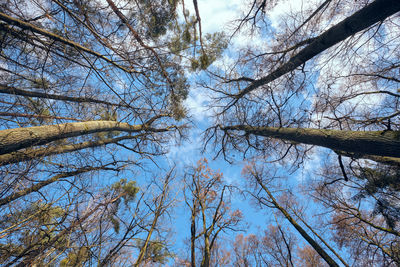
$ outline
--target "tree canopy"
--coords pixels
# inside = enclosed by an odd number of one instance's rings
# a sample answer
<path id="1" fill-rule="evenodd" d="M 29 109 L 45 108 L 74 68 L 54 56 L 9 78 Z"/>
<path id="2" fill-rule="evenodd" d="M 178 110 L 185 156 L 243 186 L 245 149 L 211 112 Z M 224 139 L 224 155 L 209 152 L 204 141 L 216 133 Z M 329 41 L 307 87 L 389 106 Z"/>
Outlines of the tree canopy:
<path id="1" fill-rule="evenodd" d="M 400 265 L 400 88 L 400 0 L 274 0 L 249 0 L 222 7 L 236 16 L 226 28 L 221 21 L 208 21 L 209 13 L 204 1 L 162 0 L 151 1 L 91 0 L 3 0 L 0 6 L 0 263 L 6 266 L 151 266 L 155 265 L 190 266 L 394 266 Z M 218 28 L 210 31 L 210 22 Z"/>

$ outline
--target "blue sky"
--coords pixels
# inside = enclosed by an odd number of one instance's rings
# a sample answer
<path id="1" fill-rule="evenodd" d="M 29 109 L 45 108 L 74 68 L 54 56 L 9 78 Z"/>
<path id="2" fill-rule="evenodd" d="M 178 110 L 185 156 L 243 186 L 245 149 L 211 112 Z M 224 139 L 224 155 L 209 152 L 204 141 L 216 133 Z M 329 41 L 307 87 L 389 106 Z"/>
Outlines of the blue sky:
<path id="1" fill-rule="evenodd" d="M 227 182 L 237 185 L 243 185 L 243 178 L 240 173 L 243 166 L 242 155 L 236 155 L 234 164 L 229 164 L 220 157 L 215 161 L 210 161 L 215 155 L 215 151 L 206 150 L 205 154 L 199 153 L 203 147 L 201 132 L 213 123 L 212 110 L 208 109 L 208 105 L 211 101 L 210 97 L 211 93 L 205 89 L 193 83 L 189 96 L 185 103 L 194 125 L 189 134 L 188 140 L 178 147 L 173 147 L 168 155 L 169 159 L 180 164 L 194 164 L 200 157 L 208 157 L 211 168 L 222 171 Z M 306 218 L 309 225 L 318 220 L 318 214 L 324 214 L 325 210 L 307 195 L 307 186 L 309 182 L 321 178 L 318 174 L 323 166 L 323 161 L 332 161 L 337 163 L 336 155 L 327 149 L 318 147 L 314 147 L 301 167 L 296 171 L 288 173 L 284 166 L 273 164 L 278 168 L 282 175 L 287 177 L 284 187 L 293 189 L 299 202 L 306 208 Z M 234 19 L 242 16 L 247 7 L 243 5 L 243 1 L 222 1 L 202 0 L 198 1 L 202 24 L 203 33 L 219 31 L 223 28 L 229 33 L 235 24 Z M 315 72 L 313 79 L 314 83 L 309 95 L 304 95 L 310 106 L 315 103 L 317 96 L 313 94 L 329 91 L 331 95 L 343 96 L 342 88 L 349 81 L 345 79 L 339 81 L 332 87 L 327 88 L 324 79 L 332 71 L 337 75 L 345 74 L 351 72 L 349 68 L 351 64 L 343 64 L 342 59 L 333 57 L 330 49 L 325 54 L 317 58 L 313 63 L 321 68 Z M 222 57 L 213 64 L 210 68 L 217 68 L 224 63 L 228 64 L 234 61 L 234 57 L 239 49 L 249 47 L 267 50 L 269 45 L 273 45 L 275 41 L 273 37 L 257 31 L 250 39 L 248 32 L 243 31 L 232 39 L 229 47 Z M 274 222 L 271 210 L 259 210 L 248 202 L 238 197 L 233 199 L 233 204 L 244 211 L 245 221 L 250 224 L 247 233 L 256 233 L 265 229 L 266 225 Z M 322 1 L 297 1 L 279 1 L 278 5 L 268 12 L 270 27 L 269 32 L 279 33 L 285 15 L 291 11 L 298 11 L 315 8 Z M 381 106 L 382 98 L 373 96 L 352 99 L 347 105 L 357 106 L 353 113 L 361 112 L 368 108 Z M 321 22 L 316 32 L 324 30 L 346 17 L 349 13 L 353 13 L 358 7 L 354 6 L 348 6 L 332 20 Z M 312 119 L 316 124 L 309 127 L 324 126 L 330 122 L 326 117 L 332 116 L 331 111 L 325 110 L 318 113 L 314 113 Z M 353 59 L 360 64 L 369 64 L 361 59 L 369 56 L 374 48 L 367 46 L 357 50 L 357 55 Z M 189 225 L 186 225 L 186 231 L 181 231 L 190 220 L 186 215 L 186 222 L 179 223 L 179 235 L 189 237 Z M 195 81 L 202 78 L 203 73 L 195 73 L 191 75 L 190 81 Z M 364 83 L 355 89 L 364 91 L 369 84 Z M 345 113 L 347 106 L 341 106 L 335 111 Z M 178 219 L 185 218 L 185 210 L 181 210 Z M 193 10 L 190 0 L 185 2 L 188 9 Z M 303 239 L 298 235 L 298 244 L 303 244 Z M 367 41 L 368 35 L 360 37 Z M 290 229 L 297 235 L 296 231 L 289 225 Z M 286 226 L 285 221 L 280 222 Z M 235 236 L 231 236 L 232 241 Z"/>
<path id="2" fill-rule="evenodd" d="M 172 141 L 169 145 L 169 151 L 164 157 L 156 158 L 156 162 L 162 170 L 158 169 L 151 161 L 145 161 L 144 172 L 140 169 L 128 170 L 124 173 L 130 179 L 136 180 L 144 188 L 146 184 L 155 173 L 161 173 L 171 166 L 176 166 L 176 179 L 174 187 L 179 189 L 183 188 L 181 181 L 184 171 L 189 167 L 195 165 L 198 160 L 204 157 L 209 160 L 209 166 L 214 170 L 222 172 L 226 183 L 243 188 L 245 182 L 241 174 L 242 169 L 245 163 L 241 155 L 233 152 L 229 155 L 236 160 L 232 164 L 227 162 L 221 156 L 214 160 L 215 151 L 208 147 L 203 154 L 203 131 L 213 124 L 213 114 L 214 110 L 209 108 L 212 103 L 211 95 L 215 94 L 195 83 L 205 77 L 205 72 L 187 72 L 191 86 L 188 98 L 184 102 L 191 122 L 187 138 L 178 143 Z M 248 29 L 244 29 L 232 38 L 228 49 L 210 68 L 217 69 L 225 64 L 230 65 L 235 59 L 239 50 L 245 48 L 252 48 L 264 51 L 270 46 L 277 43 L 275 37 L 272 33 L 277 34 L 283 29 L 284 15 L 290 11 L 299 11 L 316 7 L 321 1 L 317 0 L 308 1 L 297 0 L 283 1 L 268 11 L 268 29 L 261 32 L 255 32 L 250 36 Z M 310 214 L 316 214 L 324 212 L 321 207 L 311 201 L 306 195 L 308 182 L 319 178 L 318 174 L 324 160 L 329 161 L 331 155 L 327 149 L 321 148 L 314 148 L 309 154 L 304 163 L 298 170 L 292 168 L 290 173 L 281 163 L 268 163 L 270 168 L 276 168 L 279 175 L 286 178 L 282 180 L 285 187 L 293 189 L 299 201 L 308 208 L 306 214 L 310 215 L 309 222 L 314 221 Z M 240 0 L 225 1 L 207 0 L 199 0 L 198 2 L 202 25 L 203 35 L 225 30 L 229 34 L 235 26 L 235 19 L 242 17 L 244 12 L 249 8 Z M 307 100 L 305 105 L 313 105 L 318 97 L 312 94 L 323 93 L 342 96 L 342 88 L 348 80 L 344 79 L 333 86 L 325 89 L 324 79 L 319 78 L 329 76 L 331 71 L 338 75 L 350 72 L 350 64 L 346 65 L 338 59 L 331 60 L 331 55 L 329 51 L 313 62 L 314 66 L 324 66 L 312 75 L 313 88 L 308 88 L 311 94 L 298 97 Z M 267 224 L 274 222 L 271 210 L 259 210 L 250 203 L 249 199 L 245 200 L 240 196 L 234 195 L 232 199 L 233 207 L 241 209 L 244 213 L 244 219 L 248 226 L 247 233 L 256 233 L 265 229 Z M 171 226 L 175 234 L 175 247 L 176 251 L 188 249 L 183 245 L 183 239 L 189 237 L 189 214 L 183 200 L 177 200 L 175 212 L 172 217 Z M 383 102 L 381 98 L 373 96 L 368 96 L 361 99 L 356 97 L 348 103 L 357 107 L 354 112 L 363 111 L 365 107 L 378 106 Z M 358 8 L 350 6 L 333 20 L 323 21 L 315 31 L 324 30 Z M 114 178 L 111 174 L 101 174 L 92 183 L 103 188 L 121 177 Z M 332 115 L 331 111 L 325 110 L 318 113 L 314 113 L 311 119 L 315 122 L 320 121 L 322 126 L 330 122 L 325 118 Z M 358 56 L 353 60 L 360 65 L 369 63 L 362 61 L 363 56 L 371 52 L 365 47 L 357 50 Z M 192 1 L 185 1 L 186 8 L 194 14 Z M 124 151 L 119 155 L 135 158 L 135 153 Z M 354 89 L 363 91 L 369 84 L 365 83 Z M 111 156 L 104 152 L 97 152 L 96 156 L 104 155 L 104 159 Z M 340 106 L 336 111 L 346 113 L 346 107 Z M 259 162 L 264 163 L 271 159 L 259 157 Z M 122 77 L 117 85 L 125 86 Z M 235 234 L 226 237 L 233 240 Z M 299 244 L 303 238 L 298 237 Z M 178 199 L 181 192 L 177 192 Z"/>
<path id="3" fill-rule="evenodd" d="M 236 154 L 234 164 L 230 164 L 220 157 L 212 161 L 215 156 L 215 151 L 208 149 L 202 155 L 203 143 L 203 131 L 213 123 L 213 110 L 209 108 L 211 92 L 194 83 L 203 77 L 204 73 L 189 73 L 192 87 L 185 105 L 193 122 L 193 126 L 189 132 L 189 137 L 179 146 L 172 146 L 167 156 L 168 160 L 180 167 L 194 164 L 202 157 L 208 158 L 210 167 L 215 170 L 220 170 L 224 175 L 226 182 L 243 188 L 244 182 L 241 172 L 245 162 L 240 154 Z M 237 0 L 231 1 L 225 1 L 199 0 L 198 4 L 202 23 L 203 34 L 224 30 L 229 33 L 235 24 L 234 20 L 242 16 L 244 11 L 249 9 L 243 5 L 244 1 Z M 233 207 L 241 209 L 244 213 L 244 219 L 249 227 L 245 234 L 262 232 L 268 224 L 275 222 L 270 209 L 259 210 L 250 203 L 249 199 L 245 200 L 239 196 L 235 196 L 232 201 Z M 221 58 L 214 62 L 211 68 L 218 68 L 220 64 L 232 62 L 238 49 L 249 47 L 262 48 L 272 41 L 269 36 L 264 36 L 260 33 L 256 33 L 250 38 L 248 32 L 242 31 L 233 38 L 228 49 Z M 310 177 L 310 175 L 320 164 L 319 154 L 315 152 L 305 164 L 304 169 L 288 174 L 283 167 L 280 168 L 283 176 L 290 176 L 286 186 L 294 188 L 305 184 Z M 177 223 L 177 250 L 188 248 L 182 248 L 182 237 L 189 238 L 190 233 L 189 214 L 182 201 L 183 209 L 179 209 L 176 219 Z M 270 14 L 271 26 L 275 27 L 279 25 L 282 13 L 287 12 L 287 1 L 282 1 Z M 297 10 L 307 4 L 300 1 L 290 1 L 290 7 Z M 195 10 L 191 7 L 192 1 L 185 1 L 185 7 L 190 10 Z M 227 238 L 234 240 L 236 232 Z M 301 236 L 298 241 L 302 243 Z"/>

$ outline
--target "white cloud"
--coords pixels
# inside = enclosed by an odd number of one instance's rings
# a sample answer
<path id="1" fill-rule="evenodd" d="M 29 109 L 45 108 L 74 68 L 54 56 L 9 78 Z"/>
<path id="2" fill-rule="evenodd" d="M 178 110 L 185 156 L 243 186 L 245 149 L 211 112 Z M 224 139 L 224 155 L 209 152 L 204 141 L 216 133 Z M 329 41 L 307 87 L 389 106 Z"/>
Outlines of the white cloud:
<path id="1" fill-rule="evenodd" d="M 243 5 L 243 1 L 239 0 L 224 1 L 206 0 L 198 0 L 198 6 L 201 19 L 202 29 L 203 33 L 211 33 L 219 31 L 229 23 L 235 19 L 241 11 Z M 185 8 L 189 10 L 194 14 L 194 9 L 192 1 L 185 1 Z"/>
<path id="2" fill-rule="evenodd" d="M 379 87 L 368 77 L 353 75 L 359 73 L 366 73 L 373 72 L 373 66 L 378 59 L 378 55 L 381 51 L 379 48 L 380 43 L 375 41 L 366 34 L 356 37 L 357 43 L 352 44 L 353 50 L 343 48 L 339 45 L 318 56 L 315 62 L 316 66 L 314 68 L 319 70 L 316 85 L 318 89 L 318 96 L 314 94 L 313 101 L 313 106 L 317 103 L 321 104 L 321 95 L 329 96 L 330 100 L 334 103 L 341 103 L 334 106 L 328 106 L 317 113 L 313 116 L 314 121 L 318 120 L 322 122 L 321 126 L 326 126 L 332 121 L 323 117 L 334 117 L 333 112 L 338 116 L 350 116 L 355 118 L 367 113 L 378 110 L 386 95 L 380 94 L 360 95 L 343 101 L 346 97 L 365 92 L 384 90 L 385 88 Z"/>
<path id="3" fill-rule="evenodd" d="M 206 118 L 211 116 L 211 111 L 207 107 L 208 102 L 210 99 L 206 92 L 204 88 L 196 87 L 192 86 L 191 91 L 188 97 L 184 102 L 185 107 L 188 109 L 189 115 L 189 116 L 193 118 L 197 121 L 204 121 Z"/>
<path id="4" fill-rule="evenodd" d="M 188 139 L 181 144 L 176 144 L 171 147 L 167 155 L 168 160 L 182 166 L 187 165 L 192 165 L 197 160 L 201 158 L 201 154 L 200 152 L 202 147 L 202 141 L 201 130 L 197 128 L 193 128 L 190 133 Z"/>
<path id="5" fill-rule="evenodd" d="M 277 30 L 280 28 L 280 24 L 285 20 L 286 15 L 292 12 L 296 12 L 300 11 L 305 8 L 305 5 L 309 6 L 314 5 L 315 7 L 315 2 L 319 2 L 320 1 L 310 0 L 306 1 L 298 0 L 293 1 L 293 0 L 286 0 L 282 1 L 278 1 L 277 5 L 275 7 L 268 11 L 268 16 L 271 22 L 271 26 L 275 29 Z"/>

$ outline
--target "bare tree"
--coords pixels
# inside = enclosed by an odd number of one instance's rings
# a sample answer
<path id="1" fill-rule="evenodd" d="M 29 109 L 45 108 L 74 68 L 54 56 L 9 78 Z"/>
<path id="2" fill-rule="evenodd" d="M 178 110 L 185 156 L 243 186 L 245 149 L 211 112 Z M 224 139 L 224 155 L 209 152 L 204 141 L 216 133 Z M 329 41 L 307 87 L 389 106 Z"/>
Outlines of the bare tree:
<path id="1" fill-rule="evenodd" d="M 343 155 L 358 158 L 365 158 L 392 165 L 398 165 L 399 154 L 383 152 L 386 148 L 390 149 L 397 143 L 398 121 L 398 94 L 396 90 L 398 82 L 394 74 L 398 64 L 395 57 L 386 56 L 382 49 L 395 53 L 399 45 L 396 33 L 396 14 L 399 10 L 398 4 L 393 1 L 375 1 L 354 6 L 345 13 L 342 8 L 352 3 L 333 1 L 323 1 L 319 7 L 310 6 L 300 11 L 288 11 L 284 18 L 278 21 L 282 24 L 270 34 L 273 38 L 265 37 L 268 42 L 266 46 L 245 48 L 239 51 L 234 64 L 224 66 L 223 70 L 218 69 L 209 71 L 210 84 L 204 85 L 215 92 L 213 105 L 216 109 L 215 125 L 209 128 L 206 135 L 206 141 L 216 140 L 215 148 L 229 160 L 231 152 L 239 151 L 247 157 L 255 154 L 266 155 L 276 160 L 292 157 L 297 164 L 304 159 L 304 154 L 309 148 L 298 144 L 308 144 L 326 147 L 334 150 Z M 260 32 L 268 31 L 268 8 L 273 8 L 274 3 L 263 1 L 253 1 L 250 10 L 239 23 L 238 31 L 245 31 L 245 24 L 250 23 Z M 383 135 L 390 131 L 393 138 L 389 138 L 387 146 L 377 145 L 373 152 L 371 147 L 379 142 L 376 138 L 361 145 L 362 136 L 380 132 Z M 335 138 L 333 132 L 343 135 L 343 139 L 339 138 L 336 147 L 331 141 Z M 310 132 L 321 132 L 321 139 Z M 380 8 L 373 7 L 388 7 L 388 13 Z M 338 66 L 345 61 L 345 66 L 338 70 Z M 380 32 L 381 27 L 388 30 L 384 33 Z M 332 20 L 341 21 L 333 26 Z M 354 141 L 354 147 L 347 146 Z M 358 133 L 361 139 L 356 138 Z"/>
<path id="2" fill-rule="evenodd" d="M 255 184 L 267 195 L 267 198 L 259 194 L 252 194 L 262 206 L 272 207 L 278 210 L 298 232 L 310 245 L 325 261 L 329 266 L 339 266 L 337 262 L 328 254 L 326 249 L 316 242 L 316 240 L 310 235 L 307 232 L 301 225 L 288 211 L 285 207 L 278 203 L 276 199 L 268 188 L 264 180 L 267 179 L 273 179 L 273 177 L 264 177 L 268 175 L 268 174 L 258 168 L 253 164 L 245 167 L 244 172 L 249 178 L 249 179 L 253 179 Z M 256 193 L 261 191 L 256 189 Z"/>
<path id="3" fill-rule="evenodd" d="M 143 194 L 134 202 L 137 186 L 131 177 L 137 175 L 146 162 L 156 163 L 167 150 L 165 144 L 182 134 L 183 124 L 180 120 L 186 116 L 181 102 L 187 97 L 188 88 L 179 53 L 170 53 L 171 42 L 163 38 L 169 29 L 167 25 L 177 25 L 177 1 L 152 1 L 108 4 L 96 2 L 46 0 L 42 1 L 3 1 L 0 5 L 0 109 L 0 129 L 1 179 L 0 190 L 2 223 L 0 231 L 3 237 L 0 243 L 2 264 L 49 264 L 67 266 L 85 264 L 118 263 L 123 255 L 142 250 L 142 262 L 147 260 L 145 251 L 166 252 L 163 231 L 158 227 L 168 206 L 169 182 L 164 189 L 165 199 Z M 126 16 L 126 24 L 122 24 L 118 13 Z M 152 44 L 150 49 L 143 49 L 142 43 Z M 136 30 L 136 35 L 126 27 L 133 25 Z M 137 240 L 147 240 L 144 245 Z M 148 228 L 149 221 L 155 224 Z"/>
<path id="4" fill-rule="evenodd" d="M 227 231 L 236 231 L 241 230 L 241 223 L 242 214 L 240 210 L 232 211 L 230 207 L 229 194 L 230 187 L 223 184 L 223 178 L 221 173 L 212 171 L 209 167 L 206 159 L 199 160 L 196 167 L 192 167 L 190 171 L 185 174 L 185 201 L 191 212 L 190 222 L 191 236 L 190 240 L 191 262 L 191 266 L 196 266 L 196 255 L 198 240 L 201 240 L 200 244 L 201 250 L 201 266 L 209 266 L 212 261 L 212 251 L 220 235 Z"/>

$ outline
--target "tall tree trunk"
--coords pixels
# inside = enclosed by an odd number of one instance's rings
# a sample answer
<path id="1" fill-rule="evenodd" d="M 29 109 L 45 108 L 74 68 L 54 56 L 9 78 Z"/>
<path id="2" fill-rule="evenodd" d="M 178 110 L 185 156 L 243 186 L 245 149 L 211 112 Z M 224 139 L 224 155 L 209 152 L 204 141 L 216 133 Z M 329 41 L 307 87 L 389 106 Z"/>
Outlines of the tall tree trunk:
<path id="1" fill-rule="evenodd" d="M 196 215 L 197 205 L 195 200 L 193 198 L 193 207 L 191 213 L 191 229 L 190 227 L 191 235 L 191 267 L 196 267 L 195 249 L 196 233 Z"/>
<path id="2" fill-rule="evenodd" d="M 346 152 L 342 151 L 334 151 L 339 155 L 357 159 L 363 158 L 361 159 L 367 159 L 380 163 L 388 165 L 391 165 L 396 167 L 400 167 L 400 158 L 392 157 L 388 157 L 372 155 L 363 154 L 351 153 Z"/>
<path id="3" fill-rule="evenodd" d="M 312 227 L 298 214 L 296 212 L 293 208 L 290 208 L 292 211 L 305 226 L 320 240 L 343 264 L 345 267 L 349 267 L 349 266 L 345 260 L 337 253 L 335 249 L 330 246 L 320 235 L 316 233 Z"/>
<path id="4" fill-rule="evenodd" d="M 52 125 L 30 127 L 26 128 L 17 128 L 4 130 L 0 131 L 0 154 L 6 154 L 25 148 L 38 145 L 43 145 L 58 140 L 66 138 L 80 136 L 100 132 L 121 131 L 130 133 L 133 132 L 138 132 L 143 130 L 147 130 L 154 132 L 168 131 L 168 129 L 157 129 L 151 128 L 146 125 L 131 125 L 124 123 L 113 121 L 89 121 L 85 122 L 81 122 Z"/>
<path id="5" fill-rule="evenodd" d="M 201 267 L 209 267 L 210 263 L 210 235 L 211 231 L 207 228 L 207 223 L 206 216 L 205 212 L 206 208 L 204 203 L 205 199 L 199 199 L 199 204 L 201 208 L 202 218 L 203 229 L 204 243 L 204 251 L 202 260 L 201 265 Z"/>
<path id="6" fill-rule="evenodd" d="M 266 192 L 275 208 L 277 208 L 295 228 L 307 241 L 315 250 L 329 265 L 330 266 L 339 266 L 325 251 L 311 236 L 307 234 L 307 233 L 285 209 L 281 206 L 279 204 L 271 193 L 268 189 L 263 183 L 260 179 L 257 174 L 253 174 L 261 188 Z"/>
<path id="7" fill-rule="evenodd" d="M 210 244 L 209 237 L 207 233 L 207 231 L 204 235 L 204 252 L 203 261 L 202 259 L 201 267 L 209 267 L 210 265 Z"/>
<path id="8" fill-rule="evenodd" d="M 287 128 L 265 127 L 255 127 L 243 125 L 238 125 L 234 126 L 221 127 L 222 131 L 234 130 L 239 131 L 243 131 L 247 134 L 275 138 L 300 143 L 320 146 L 332 149 L 336 151 L 342 151 L 352 153 L 372 155 L 388 157 L 393 157 L 400 158 L 400 131 L 347 131 L 322 129 L 300 128 Z"/>
<path id="9" fill-rule="evenodd" d="M 87 148 L 91 148 L 110 144 L 119 142 L 125 140 L 138 138 L 140 135 L 131 136 L 126 136 L 95 141 L 89 141 L 76 144 L 62 145 L 33 149 L 27 149 L 6 154 L 0 155 L 0 166 L 8 165 L 9 164 L 27 161 L 34 159 L 38 159 L 49 156 L 54 155 L 67 153 L 81 150 Z"/>
<path id="10" fill-rule="evenodd" d="M 312 43 L 308 45 L 300 51 L 287 62 L 266 76 L 254 81 L 235 96 L 236 101 L 243 96 L 259 87 L 268 83 L 294 70 L 315 56 L 327 49 L 353 35 L 358 32 L 367 28 L 378 22 L 382 21 L 388 17 L 400 11 L 400 0 L 377 0 L 368 5 L 329 29 L 314 39 Z"/>

